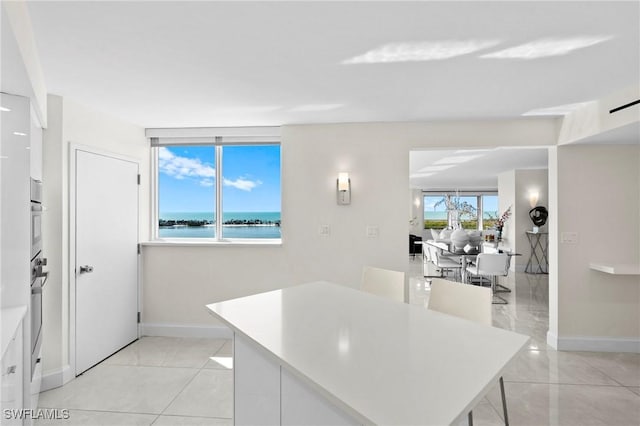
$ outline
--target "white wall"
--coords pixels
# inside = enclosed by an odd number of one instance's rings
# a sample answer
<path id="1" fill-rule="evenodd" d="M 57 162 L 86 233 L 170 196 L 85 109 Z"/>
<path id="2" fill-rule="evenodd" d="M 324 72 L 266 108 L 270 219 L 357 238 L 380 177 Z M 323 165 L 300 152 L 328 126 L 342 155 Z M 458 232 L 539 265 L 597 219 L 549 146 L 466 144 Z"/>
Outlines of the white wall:
<path id="1" fill-rule="evenodd" d="M 140 190 L 140 240 L 148 240 L 149 218 L 149 167 L 150 149 L 144 135 L 144 129 L 121 121 L 101 112 L 93 111 L 74 102 L 51 94 L 48 98 L 49 112 L 49 127 L 44 133 L 44 166 L 43 171 L 44 193 L 44 203 L 47 208 L 43 226 L 44 251 L 49 260 L 48 266 L 50 273 L 43 297 L 43 368 L 45 376 L 59 373 L 69 362 L 69 254 L 69 194 L 69 147 L 71 143 L 86 145 L 105 151 L 130 157 L 139 160 L 142 179 Z"/>
<path id="2" fill-rule="evenodd" d="M 508 171 L 498 175 L 498 213 L 499 217 L 511 206 L 512 216 L 508 221 L 506 221 L 503 227 L 501 247 L 510 250 L 515 250 L 516 230 L 513 218 L 513 213 L 516 203 L 516 181 L 515 170 Z M 514 264 L 512 263 L 512 269 L 514 268 Z"/>
<path id="3" fill-rule="evenodd" d="M 147 246 L 143 249 L 144 267 L 143 323 L 148 324 L 217 325 L 204 308 L 204 304 L 316 280 L 328 280 L 355 287 L 359 285 L 363 265 L 370 265 L 402 271 L 408 271 L 408 240 L 407 193 L 409 186 L 409 151 L 420 148 L 552 145 L 556 138 L 556 123 L 550 120 L 532 119 L 507 121 L 432 123 L 382 123 L 285 126 L 282 130 L 282 221 L 283 243 L 281 247 L 209 247 Z M 341 171 L 349 171 L 352 183 L 352 205 L 337 206 L 335 189 L 337 174 Z M 379 238 L 366 238 L 366 225 L 379 226 Z M 330 225 L 330 236 L 324 238 L 317 233 L 320 225 Z"/>
<path id="4" fill-rule="evenodd" d="M 411 234 L 425 237 L 424 222 L 424 207 L 423 203 L 424 201 L 423 194 L 421 189 L 409 189 L 409 220 L 413 220 L 413 224 L 410 224 L 409 230 Z"/>
<path id="5" fill-rule="evenodd" d="M 557 229 L 551 221 L 552 254 L 557 253 L 557 260 L 553 255 L 550 281 L 550 318 L 549 343 L 562 349 L 602 350 L 608 348 L 639 351 L 640 345 L 640 276 L 614 276 L 589 269 L 589 262 L 631 263 L 638 264 L 640 257 L 640 241 L 638 237 L 640 230 L 640 145 L 563 145 L 550 157 L 550 187 L 557 185 L 557 193 L 551 196 L 551 217 L 557 217 Z M 569 232 L 578 232 L 577 243 L 563 242 L 562 234 Z M 557 312 L 551 308 L 556 303 L 559 308 Z"/>
<path id="6" fill-rule="evenodd" d="M 522 170 L 518 169 L 502 173 L 498 177 L 500 215 L 511 205 L 512 213 L 504 228 L 504 238 L 503 247 L 510 249 L 521 255 L 514 257 L 510 267 L 512 271 L 524 271 L 531 252 L 530 244 L 525 231 L 532 231 L 533 224 L 529 216 L 530 205 L 529 198 L 530 191 L 534 190 L 539 193 L 538 206 L 544 206 L 548 208 L 548 169 L 534 169 Z M 540 228 L 540 232 L 547 232 L 548 224 Z M 548 237 L 542 236 L 544 240 Z"/>
<path id="7" fill-rule="evenodd" d="M 516 170 L 516 189 L 515 187 L 516 198 L 515 210 L 513 215 L 513 219 L 515 227 L 515 251 L 523 256 L 516 256 L 512 265 L 518 271 L 524 271 L 527 262 L 531 253 L 531 248 L 525 231 L 532 231 L 533 223 L 528 215 L 531 208 L 529 197 L 530 191 L 537 191 L 539 195 L 537 206 L 543 206 L 548 208 L 548 169 L 530 169 L 528 170 Z M 548 232 L 548 222 L 555 218 L 548 218 L 547 223 L 538 230 L 541 232 Z M 546 240 L 548 236 L 541 236 L 541 242 Z M 534 270 L 538 269 L 534 265 Z M 540 251 L 537 255 L 541 256 Z"/>
<path id="8" fill-rule="evenodd" d="M 596 100 L 589 101 L 579 109 L 567 115 L 563 120 L 558 139 L 558 144 L 561 145 L 574 142 L 584 138 L 626 126 L 640 121 L 640 106 L 636 105 L 611 114 L 610 110 L 637 100 L 640 94 L 640 86 L 634 85 L 623 89 Z"/>

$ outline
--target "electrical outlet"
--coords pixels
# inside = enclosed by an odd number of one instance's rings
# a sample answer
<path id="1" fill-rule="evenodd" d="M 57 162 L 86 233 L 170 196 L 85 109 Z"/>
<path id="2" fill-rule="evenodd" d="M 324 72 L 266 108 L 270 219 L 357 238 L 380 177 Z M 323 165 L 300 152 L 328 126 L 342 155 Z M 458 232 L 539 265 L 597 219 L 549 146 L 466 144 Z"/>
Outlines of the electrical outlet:
<path id="1" fill-rule="evenodd" d="M 377 238 L 379 235 L 379 227 L 375 225 L 368 225 L 366 228 L 366 236 L 369 238 Z"/>
<path id="2" fill-rule="evenodd" d="M 562 232 L 561 235 L 561 243 L 570 244 L 577 244 L 579 240 L 579 234 L 576 232 Z"/>
<path id="3" fill-rule="evenodd" d="M 324 237 L 328 237 L 330 234 L 330 226 L 328 225 L 320 225 L 319 230 L 319 235 Z"/>

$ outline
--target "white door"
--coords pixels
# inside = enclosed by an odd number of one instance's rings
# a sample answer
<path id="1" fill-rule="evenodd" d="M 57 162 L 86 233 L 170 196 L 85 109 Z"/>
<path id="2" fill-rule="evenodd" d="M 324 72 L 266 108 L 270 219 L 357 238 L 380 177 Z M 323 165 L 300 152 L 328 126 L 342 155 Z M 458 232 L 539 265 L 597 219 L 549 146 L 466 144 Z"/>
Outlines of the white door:
<path id="1" fill-rule="evenodd" d="M 137 338 L 138 287 L 137 283 L 138 269 L 137 245 L 138 241 L 138 163 L 76 149 L 75 203 L 76 209 L 75 249 L 76 297 L 76 375 L 81 373 L 133 341 Z"/>

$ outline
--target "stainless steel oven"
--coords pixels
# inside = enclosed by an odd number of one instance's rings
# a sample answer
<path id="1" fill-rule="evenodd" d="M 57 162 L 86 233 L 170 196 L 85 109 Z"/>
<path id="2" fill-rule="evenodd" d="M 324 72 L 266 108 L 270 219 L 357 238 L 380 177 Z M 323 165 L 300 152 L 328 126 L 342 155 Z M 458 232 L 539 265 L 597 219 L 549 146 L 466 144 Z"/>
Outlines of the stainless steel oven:
<path id="1" fill-rule="evenodd" d="M 41 344 L 42 316 L 42 290 L 47 278 L 48 273 L 42 271 L 42 267 L 46 264 L 46 260 L 40 257 L 36 257 L 31 262 L 31 269 L 32 273 L 31 278 L 31 352 L 31 373 L 33 377 L 38 359 Z"/>
<path id="2" fill-rule="evenodd" d="M 31 301 L 30 306 L 31 328 L 31 373 L 32 379 L 36 366 L 39 361 L 39 355 L 42 337 L 41 335 L 42 325 L 42 292 L 48 276 L 48 272 L 44 271 L 43 267 L 47 265 L 47 259 L 43 257 L 42 250 L 42 182 L 31 179 Z"/>

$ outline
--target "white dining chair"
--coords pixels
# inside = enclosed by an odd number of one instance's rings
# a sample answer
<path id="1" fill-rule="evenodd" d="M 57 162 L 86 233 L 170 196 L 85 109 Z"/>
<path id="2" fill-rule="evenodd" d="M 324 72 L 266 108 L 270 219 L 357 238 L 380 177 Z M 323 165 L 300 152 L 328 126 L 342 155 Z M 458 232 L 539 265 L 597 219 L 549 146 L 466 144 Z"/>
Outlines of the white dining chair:
<path id="1" fill-rule="evenodd" d="M 504 253 L 482 253 L 477 255 L 475 264 L 467 265 L 466 269 L 468 277 L 476 276 L 480 278 L 485 277 L 489 279 L 491 283 L 491 288 L 494 299 L 493 303 L 502 304 L 506 304 L 507 300 L 497 295 L 496 294 L 496 290 L 497 280 L 499 276 L 507 276 L 508 274 L 510 258 L 508 254 Z"/>
<path id="2" fill-rule="evenodd" d="M 365 266 L 363 270 L 361 285 L 361 290 L 399 302 L 405 302 L 405 273 L 401 272 L 374 267 L 369 266 Z"/>
<path id="3" fill-rule="evenodd" d="M 454 278 L 458 279 L 461 275 L 461 270 L 462 266 L 460 262 L 460 258 L 458 257 L 443 256 L 440 250 L 436 247 L 429 245 L 431 260 L 434 265 L 441 270 L 441 276 L 444 277 L 445 273 L 451 271 L 454 273 Z"/>
<path id="4" fill-rule="evenodd" d="M 492 291 L 488 288 L 473 285 L 454 282 L 442 279 L 434 278 L 431 283 L 431 287 L 428 305 L 428 309 L 455 316 L 489 326 L 492 326 Z M 499 379 L 505 426 L 509 425 L 505 391 L 503 378 L 502 375 Z M 468 415 L 468 420 L 469 426 L 473 426 L 473 416 L 471 410 Z"/>

